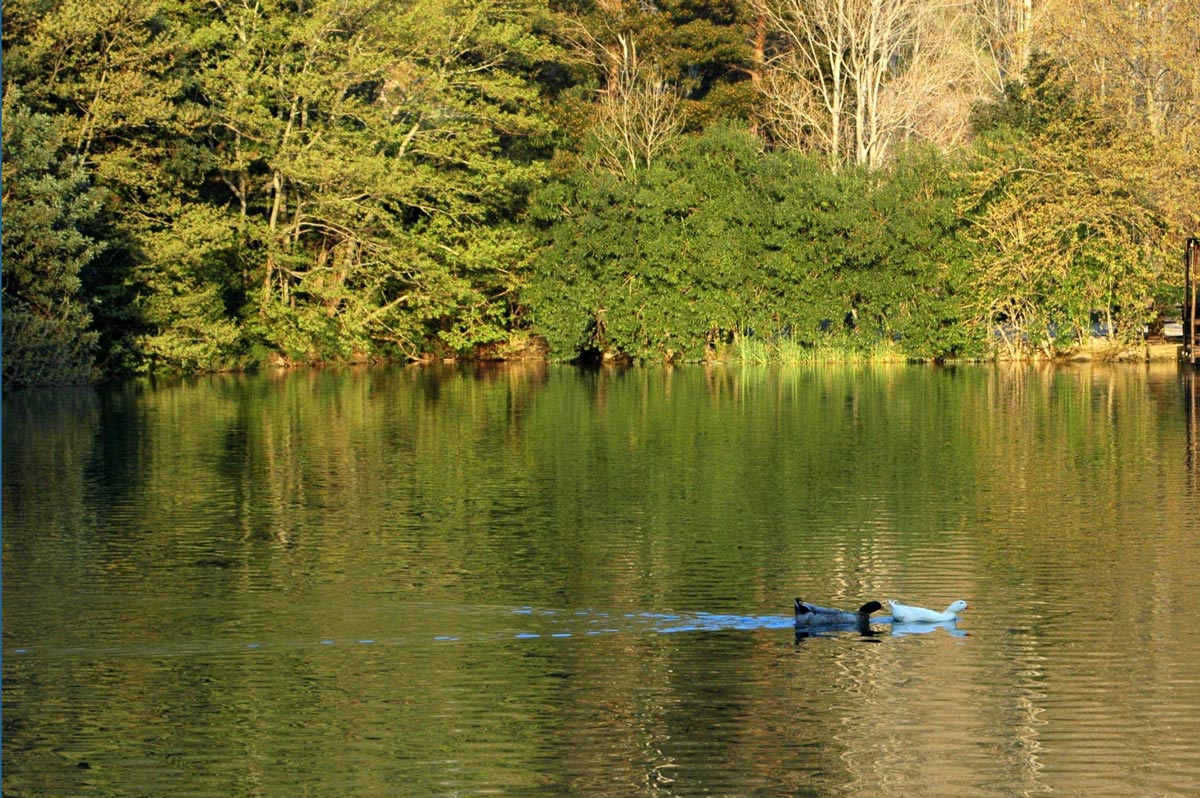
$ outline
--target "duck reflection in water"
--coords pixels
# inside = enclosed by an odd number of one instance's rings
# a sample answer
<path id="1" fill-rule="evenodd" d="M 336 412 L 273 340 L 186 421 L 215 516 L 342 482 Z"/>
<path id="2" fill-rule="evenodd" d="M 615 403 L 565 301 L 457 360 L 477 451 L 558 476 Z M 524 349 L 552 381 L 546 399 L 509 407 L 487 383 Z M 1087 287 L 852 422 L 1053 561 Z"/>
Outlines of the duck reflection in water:
<path id="1" fill-rule="evenodd" d="M 862 622 L 850 625 L 823 627 L 795 627 L 795 643 L 798 645 L 803 641 L 809 638 L 836 637 L 853 632 L 859 637 L 863 638 L 865 642 L 880 643 L 879 637 L 881 633 L 871 628 L 869 621 Z"/>
<path id="2" fill-rule="evenodd" d="M 891 628 L 891 636 L 902 636 L 916 634 L 927 634 L 938 629 L 943 629 L 950 635 L 954 637 L 969 637 L 968 632 L 957 628 L 957 619 L 937 623 L 905 622 L 893 622 Z"/>

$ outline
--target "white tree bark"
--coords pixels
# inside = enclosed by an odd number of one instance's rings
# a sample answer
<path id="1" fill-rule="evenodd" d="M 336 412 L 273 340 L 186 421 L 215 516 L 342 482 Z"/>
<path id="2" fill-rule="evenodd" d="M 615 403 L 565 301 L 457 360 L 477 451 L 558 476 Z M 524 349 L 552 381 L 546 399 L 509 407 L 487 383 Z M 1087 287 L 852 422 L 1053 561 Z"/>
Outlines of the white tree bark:
<path id="1" fill-rule="evenodd" d="M 614 172 L 626 174 L 648 167 L 667 146 L 680 129 L 679 96 L 675 89 L 657 76 L 654 70 L 643 68 L 638 59 L 636 44 L 631 38 L 621 35 L 616 38 L 620 49 L 615 51 L 619 59 L 610 73 L 609 84 L 602 92 L 597 108 L 596 124 L 593 132 L 598 144 L 603 165 Z"/>
<path id="2" fill-rule="evenodd" d="M 834 165 L 849 162 L 874 167 L 884 164 L 896 143 L 909 138 L 924 138 L 945 147 L 960 143 L 967 134 L 967 120 L 971 104 L 981 98 L 989 80 L 982 70 L 972 22 L 977 0 L 751 0 L 783 44 L 773 56 L 761 86 L 766 98 L 767 118 L 779 144 L 822 152 Z"/>

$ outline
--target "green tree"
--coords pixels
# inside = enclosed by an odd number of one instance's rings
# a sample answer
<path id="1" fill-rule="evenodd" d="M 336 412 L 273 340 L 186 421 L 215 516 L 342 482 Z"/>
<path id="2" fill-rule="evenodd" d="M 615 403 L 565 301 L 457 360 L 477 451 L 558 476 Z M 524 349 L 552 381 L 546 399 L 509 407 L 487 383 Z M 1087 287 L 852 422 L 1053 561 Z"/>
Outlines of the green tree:
<path id="1" fill-rule="evenodd" d="M 139 367 L 191 370 L 233 367 L 273 357 L 302 361 L 460 353 L 507 336 L 510 306 L 527 247 L 519 220 L 528 190 L 542 178 L 553 132 L 544 117 L 536 77 L 558 56 L 541 30 L 549 16 L 537 0 L 522 3 L 421 1 L 400 5 L 380 0 L 190 4 L 167 0 L 136 0 L 119 4 L 17 0 L 5 5 L 4 56 L 5 77 L 24 90 L 32 109 L 58 118 L 72 155 L 108 199 L 93 231 L 108 247 L 83 270 L 84 290 L 93 297 L 104 349 Z"/>
<path id="2" fill-rule="evenodd" d="M 102 246 L 85 232 L 100 209 L 100 197 L 73 154 L 65 124 L 44 114 L 34 113 L 22 104 L 18 89 L 10 88 L 3 96 L 3 375 L 5 389 L 21 386 L 88 382 L 93 376 L 97 334 L 92 328 L 92 315 L 82 291 L 81 270 Z"/>
<path id="3" fill-rule="evenodd" d="M 556 53 L 529 27 L 540 19 L 537 7 L 485 2 L 464 9 L 445 0 L 423 0 L 400 7 L 375 0 L 312 2 L 298 12 L 289 3 L 222 6 L 199 35 L 205 40 L 206 61 L 197 83 L 211 116 L 207 134 L 216 158 L 213 181 L 228 201 L 244 277 L 246 323 L 258 339 L 294 360 L 357 358 L 381 354 L 415 357 L 431 351 L 460 352 L 507 337 L 507 302 L 525 246 L 515 222 L 525 193 L 543 172 L 539 142 L 551 132 L 538 110 L 538 89 L 529 76 Z"/>
<path id="4" fill-rule="evenodd" d="M 757 38 L 766 34 L 749 3 L 742 0 L 721 0 L 699 3 L 688 0 L 661 0 L 652 4 L 625 0 L 569 0 L 561 4 L 560 36 L 578 59 L 592 70 L 573 70 L 569 79 L 589 91 L 599 88 L 601 92 L 619 83 L 629 48 L 636 48 L 643 68 L 677 91 L 681 99 L 680 117 L 685 130 L 696 133 L 717 122 L 743 122 L 754 113 L 753 78 L 760 73 L 763 44 Z M 567 97 L 578 103 L 580 95 L 574 92 Z"/>
<path id="5" fill-rule="evenodd" d="M 19 86 L 33 110 L 52 115 L 62 126 L 73 157 L 106 198 L 92 233 L 105 243 L 105 253 L 87 264 L 80 275 L 92 305 L 105 364 L 117 370 L 160 358 L 154 344 L 161 330 L 182 314 L 195 342 L 175 362 L 187 368 L 212 368 L 214 363 L 227 364 L 239 344 L 223 307 L 204 300 L 221 292 L 222 284 L 189 268 L 213 246 L 206 237 L 198 253 L 193 247 L 202 236 L 189 236 L 188 209 L 194 201 L 208 155 L 195 139 L 201 112 L 191 93 L 196 51 L 186 40 L 187 24 L 196 9 L 173 0 L 134 0 L 118 3 L 97 3 L 75 0 L 49 4 L 40 0 L 16 0 L 5 4 L 4 71 L 9 84 Z M 178 295 L 189 313 L 167 315 L 160 297 Z"/>
<path id="6" fill-rule="evenodd" d="M 980 322 L 996 330 L 999 348 L 1016 355 L 1037 349 L 1049 354 L 1077 347 L 1088 335 L 1097 316 L 1119 341 L 1133 342 L 1156 313 L 1154 302 L 1170 262 L 1167 220 L 1153 190 L 1154 153 L 1140 137 L 1116 130 L 1078 96 L 1060 64 L 1035 55 L 1026 83 L 1010 83 L 1000 104 L 977 115 L 982 135 L 971 175 L 972 189 L 964 196 L 963 211 L 982 250 L 977 286 Z"/>

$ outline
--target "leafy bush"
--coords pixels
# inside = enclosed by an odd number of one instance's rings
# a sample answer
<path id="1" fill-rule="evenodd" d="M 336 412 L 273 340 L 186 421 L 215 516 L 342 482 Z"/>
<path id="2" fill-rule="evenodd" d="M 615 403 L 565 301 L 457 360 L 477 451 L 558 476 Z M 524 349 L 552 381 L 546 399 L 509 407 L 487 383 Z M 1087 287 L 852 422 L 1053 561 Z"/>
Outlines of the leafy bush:
<path id="1" fill-rule="evenodd" d="M 852 169 L 832 173 L 814 158 L 783 152 L 762 152 L 752 135 L 727 128 L 717 128 L 682 142 L 674 153 L 629 179 L 580 170 L 545 188 L 535 197 L 532 217 L 543 243 L 523 296 L 536 330 L 547 338 L 553 356 L 566 359 L 600 353 L 643 360 L 690 360 L 724 357 L 725 348 L 748 337 L 803 347 L 836 346 L 848 351 L 874 351 L 880 342 L 902 341 L 901 348 L 913 357 L 943 358 L 977 352 L 963 323 L 969 316 L 970 297 L 964 291 L 970 258 L 956 234 L 961 223 L 954 209 L 960 185 L 944 159 L 921 149 L 902 156 L 890 170 L 875 173 Z"/>

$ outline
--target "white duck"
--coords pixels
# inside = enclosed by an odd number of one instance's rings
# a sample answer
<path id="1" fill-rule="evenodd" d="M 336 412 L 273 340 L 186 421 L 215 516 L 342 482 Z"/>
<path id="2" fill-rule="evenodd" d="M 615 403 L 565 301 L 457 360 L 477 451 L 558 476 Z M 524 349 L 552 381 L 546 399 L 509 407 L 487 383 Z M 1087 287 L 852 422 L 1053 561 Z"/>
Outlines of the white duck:
<path id="1" fill-rule="evenodd" d="M 920 607 L 904 605 L 889 599 L 894 623 L 940 623 L 957 620 L 959 612 L 971 608 L 967 601 L 959 600 L 952 603 L 942 612 Z"/>

